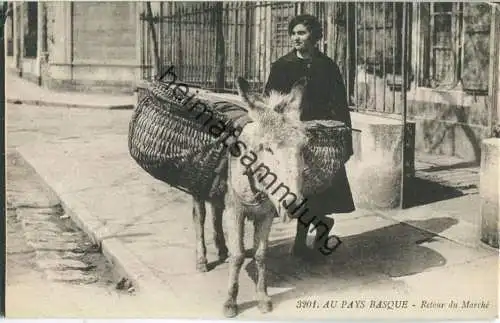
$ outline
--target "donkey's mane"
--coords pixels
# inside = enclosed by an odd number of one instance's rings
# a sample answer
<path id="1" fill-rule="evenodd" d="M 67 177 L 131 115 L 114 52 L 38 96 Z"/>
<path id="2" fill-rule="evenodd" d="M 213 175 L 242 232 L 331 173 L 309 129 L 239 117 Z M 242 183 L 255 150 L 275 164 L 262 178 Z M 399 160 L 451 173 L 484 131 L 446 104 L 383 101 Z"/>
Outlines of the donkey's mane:
<path id="1" fill-rule="evenodd" d="M 284 102 L 286 99 L 287 95 L 275 90 L 271 90 L 268 96 L 264 96 L 263 98 L 265 103 L 268 107 L 278 107 L 284 104 Z"/>

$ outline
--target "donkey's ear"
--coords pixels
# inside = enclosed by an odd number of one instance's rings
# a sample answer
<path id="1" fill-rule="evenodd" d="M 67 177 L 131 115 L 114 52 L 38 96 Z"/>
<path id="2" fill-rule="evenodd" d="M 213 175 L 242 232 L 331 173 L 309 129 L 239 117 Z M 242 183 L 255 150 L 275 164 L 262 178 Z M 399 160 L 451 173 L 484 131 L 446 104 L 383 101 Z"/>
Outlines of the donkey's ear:
<path id="1" fill-rule="evenodd" d="M 298 89 L 303 91 L 307 85 L 308 81 L 306 76 L 303 76 L 293 84 L 292 88 L 294 89 Z"/>
<path id="2" fill-rule="evenodd" d="M 306 77 L 302 77 L 297 81 L 293 84 L 292 88 L 288 96 L 288 101 L 285 112 L 295 111 L 298 111 L 300 107 L 305 89 L 307 85 L 307 79 Z"/>
<path id="3" fill-rule="evenodd" d="M 290 94 L 291 96 L 291 100 L 296 100 L 301 101 L 303 94 L 307 85 L 307 78 L 305 77 L 301 77 L 300 79 L 293 84 Z"/>
<path id="4" fill-rule="evenodd" d="M 242 99 L 243 99 L 246 101 L 248 100 L 248 96 L 250 88 L 250 86 L 248 82 L 242 77 L 237 77 L 236 83 L 237 87 L 238 93 Z"/>
<path id="5" fill-rule="evenodd" d="M 236 83 L 239 95 L 244 102 L 248 104 L 251 109 L 255 109 L 260 110 L 265 109 L 265 105 L 261 98 L 255 94 L 251 93 L 250 92 L 250 86 L 248 82 L 243 78 L 242 77 L 238 77 L 236 81 Z"/>

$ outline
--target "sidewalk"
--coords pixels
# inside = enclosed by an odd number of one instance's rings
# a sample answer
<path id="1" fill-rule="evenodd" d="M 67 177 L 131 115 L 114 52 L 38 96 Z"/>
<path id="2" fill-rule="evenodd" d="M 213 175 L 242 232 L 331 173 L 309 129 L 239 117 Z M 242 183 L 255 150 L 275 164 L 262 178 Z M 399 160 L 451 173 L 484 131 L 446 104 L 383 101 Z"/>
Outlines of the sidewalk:
<path id="1" fill-rule="evenodd" d="M 6 86 L 5 90 L 6 102 L 13 104 L 26 104 L 44 106 L 52 106 L 72 108 L 78 107 L 81 108 L 120 109 L 133 109 L 136 99 L 136 95 L 116 95 L 92 94 L 77 92 L 57 92 L 41 87 L 34 83 L 23 79 L 11 73 L 6 73 L 5 78 L 5 82 Z"/>
<path id="2" fill-rule="evenodd" d="M 408 224 L 399 222 L 398 216 L 416 211 L 408 210 L 396 215 L 359 210 L 353 214 L 336 216 L 335 233 L 343 238 L 344 244 L 321 265 L 306 265 L 288 258 L 286 254 L 292 242 L 295 223 L 283 224 L 277 220 L 272 230 L 269 254 L 268 279 L 269 292 L 274 302 L 274 311 L 264 316 L 257 311 L 255 300 L 255 264 L 248 258 L 242 268 L 238 301 L 243 310 L 237 318 L 254 319 L 311 319 L 320 318 L 351 319 L 355 318 L 440 319 L 492 318 L 497 314 L 498 252 L 483 246 L 469 246 L 440 233 L 460 228 L 460 221 L 450 216 L 447 210 L 459 210 L 460 206 L 442 208 L 442 202 L 452 206 L 455 199 L 425 205 L 426 214 Z M 52 111 L 9 105 L 9 140 L 15 140 L 20 131 L 38 131 L 41 135 L 18 146 L 17 150 L 60 198 L 71 217 L 94 239 L 100 242 L 104 253 L 118 269 L 135 281 L 141 295 L 156 296 L 156 302 L 164 301 L 166 306 L 180 300 L 182 307 L 167 315 L 196 318 L 220 318 L 227 285 L 227 264 L 220 265 L 205 274 L 195 272 L 194 237 L 189 196 L 154 179 L 142 170 L 129 156 L 126 136 L 130 111 L 91 111 L 67 116 L 64 130 L 55 129 Z M 422 308 L 422 301 L 449 303 L 451 299 L 458 301 L 489 302 L 488 309 L 450 309 Z M 408 309 L 357 308 L 347 307 L 354 300 L 376 301 L 399 300 L 410 302 Z M 346 302 L 344 308 L 297 309 L 297 300 L 317 300 L 322 305 L 329 301 Z M 215 261 L 215 252 L 212 240 L 211 217 L 207 214 L 206 233 L 209 262 Z M 246 247 L 251 247 L 251 224 L 247 223 Z M 144 307 L 144 317 L 154 316 Z M 36 112 L 37 123 L 28 123 Z"/>

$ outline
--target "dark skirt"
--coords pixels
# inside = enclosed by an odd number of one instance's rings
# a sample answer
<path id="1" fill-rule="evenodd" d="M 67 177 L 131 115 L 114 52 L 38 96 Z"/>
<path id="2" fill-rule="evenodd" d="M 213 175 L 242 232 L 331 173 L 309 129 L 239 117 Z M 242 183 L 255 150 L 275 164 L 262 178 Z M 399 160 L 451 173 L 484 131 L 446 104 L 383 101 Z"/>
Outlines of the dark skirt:
<path id="1" fill-rule="evenodd" d="M 312 215 L 319 216 L 328 215 L 334 213 L 349 213 L 355 211 L 355 207 L 349 183 L 346 172 L 345 166 L 343 166 L 336 175 L 332 186 L 329 188 L 317 194 L 306 196 L 307 200 L 307 208 L 309 209 L 308 213 Z"/>

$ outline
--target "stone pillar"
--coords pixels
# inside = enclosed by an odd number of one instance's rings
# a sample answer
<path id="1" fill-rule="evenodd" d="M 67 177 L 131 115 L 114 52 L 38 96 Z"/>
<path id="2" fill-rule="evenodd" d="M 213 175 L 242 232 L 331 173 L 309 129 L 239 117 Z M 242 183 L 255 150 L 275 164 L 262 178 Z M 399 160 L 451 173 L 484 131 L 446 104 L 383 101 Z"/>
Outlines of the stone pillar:
<path id="1" fill-rule="evenodd" d="M 4 30 L 4 38 L 5 60 L 6 63 L 5 68 L 6 71 L 13 68 L 15 60 L 13 58 L 13 54 L 11 51 L 11 56 L 8 55 L 9 43 L 9 39 L 11 42 L 11 46 L 14 47 L 15 45 L 15 37 L 13 31 L 12 25 L 14 21 L 13 11 L 9 11 L 11 4 L 9 5 L 5 4 L 6 12 L 2 13 L 5 15 Z"/>
<path id="2" fill-rule="evenodd" d="M 410 29 L 411 36 L 410 63 L 411 69 L 409 72 L 409 77 L 414 76 L 414 81 L 410 85 L 412 89 L 415 89 L 418 84 L 419 75 L 418 77 L 420 61 L 419 60 L 419 54 L 421 45 L 420 36 L 421 25 L 421 21 L 419 13 L 421 6 L 421 4 L 417 2 L 412 3 L 412 8 L 411 13 L 413 14 L 407 18 L 411 21 L 411 31 Z M 409 92 L 415 92 L 411 91 Z"/>
<path id="3" fill-rule="evenodd" d="M 490 138 L 483 140 L 482 145 L 480 176 L 480 204 L 481 226 L 481 241 L 495 248 L 499 248 L 499 231 L 500 203 L 499 177 L 500 175 L 500 138 Z"/>
<path id="4" fill-rule="evenodd" d="M 490 28 L 491 34 L 489 46 L 490 48 L 489 57 L 490 61 L 489 70 L 489 81 L 488 79 L 489 86 L 488 90 L 489 94 L 490 107 L 488 125 L 491 131 L 496 124 L 500 123 L 500 110 L 499 106 L 500 102 L 500 10 L 496 6 L 492 6 L 491 24 Z"/>
<path id="5" fill-rule="evenodd" d="M 36 69 L 38 76 L 38 84 L 41 85 L 42 83 L 43 66 L 44 52 L 43 46 L 44 42 L 44 28 L 45 2 L 38 2 L 37 5 L 37 44 L 36 65 Z"/>
<path id="6" fill-rule="evenodd" d="M 497 9 L 497 27 L 496 25 L 497 35 L 496 33 L 497 45 L 496 43 L 497 48 L 496 57 L 497 61 L 496 68 L 496 73 L 497 81 L 495 85 L 496 85 L 496 96 L 497 96 L 494 109 L 496 109 L 496 122 L 500 123 L 500 106 L 499 108 L 500 102 L 500 36 L 499 38 L 500 32 L 500 20 L 500 13 L 498 13 L 499 9 Z"/>
<path id="7" fill-rule="evenodd" d="M 51 82 L 60 83 L 66 80 L 72 80 L 72 64 L 73 58 L 72 47 L 73 36 L 72 38 L 73 24 L 72 10 L 73 2 L 55 2 L 52 7 L 53 13 L 53 28 L 54 34 L 52 35 L 54 43 L 51 47 L 51 52 L 49 56 L 50 74 Z"/>
<path id="8" fill-rule="evenodd" d="M 10 19 L 12 19 L 8 16 L 12 13 L 9 13 L 9 8 L 8 10 L 7 4 L 2 4 L 0 8 L 0 12 L 2 12 L 2 17 L 4 17 L 4 26 L 3 33 L 4 31 L 3 37 L 4 45 L 3 45 L 6 52 L 5 54 L 7 55 L 8 44 L 8 40 L 12 37 L 12 33 Z"/>
<path id="9" fill-rule="evenodd" d="M 59 2 L 54 8 L 55 14 L 54 29 L 55 33 L 54 36 L 55 46 L 53 55 L 51 55 L 53 58 L 53 62 L 57 64 L 70 64 L 72 61 L 72 25 L 71 8 L 72 4 L 69 2 Z"/>
<path id="10" fill-rule="evenodd" d="M 136 60 L 137 66 L 140 66 L 136 75 L 137 83 L 143 78 L 142 72 L 149 68 L 145 66 L 147 64 L 147 60 L 144 59 L 143 55 L 145 48 L 144 49 L 145 42 L 143 36 L 144 29 L 143 22 L 141 18 L 141 14 L 145 13 L 144 6 L 144 2 L 140 1 L 135 1 L 137 2 L 133 2 L 134 9 L 136 13 L 135 15 L 136 19 Z"/>
<path id="11" fill-rule="evenodd" d="M 13 31 L 14 49 L 13 53 L 15 69 L 18 71 L 19 75 L 21 74 L 21 60 L 23 56 L 23 15 L 22 16 L 23 3 L 15 3 L 14 1 L 13 7 L 14 30 Z"/>
<path id="12" fill-rule="evenodd" d="M 371 209 L 391 209 L 400 208 L 402 187 L 402 175 L 403 167 L 406 167 L 405 173 L 413 174 L 415 126 L 414 122 L 408 122 L 406 126 L 407 145 L 405 145 L 405 161 L 402 160 L 403 136 L 403 126 L 401 121 L 374 116 L 370 116 L 352 112 L 351 116 L 353 128 L 359 130 L 360 134 L 356 133 L 353 139 L 354 155 L 346 165 L 348 177 L 356 206 L 360 208 Z"/>

